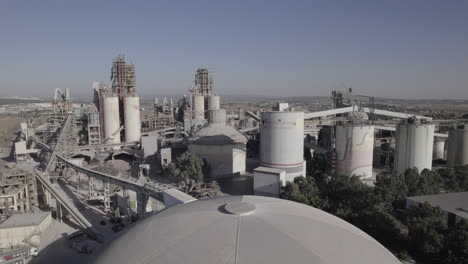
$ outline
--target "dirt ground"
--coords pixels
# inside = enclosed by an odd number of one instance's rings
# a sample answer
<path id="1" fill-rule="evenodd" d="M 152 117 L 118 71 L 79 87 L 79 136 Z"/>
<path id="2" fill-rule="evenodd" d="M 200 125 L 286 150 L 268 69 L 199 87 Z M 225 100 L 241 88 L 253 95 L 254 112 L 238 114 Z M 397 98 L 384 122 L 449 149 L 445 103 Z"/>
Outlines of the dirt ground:
<path id="1" fill-rule="evenodd" d="M 0 147 L 3 148 L 10 146 L 11 142 L 11 140 L 14 135 L 20 128 L 20 123 L 26 120 L 25 119 L 25 118 L 20 116 L 14 115 L 0 115 Z"/>

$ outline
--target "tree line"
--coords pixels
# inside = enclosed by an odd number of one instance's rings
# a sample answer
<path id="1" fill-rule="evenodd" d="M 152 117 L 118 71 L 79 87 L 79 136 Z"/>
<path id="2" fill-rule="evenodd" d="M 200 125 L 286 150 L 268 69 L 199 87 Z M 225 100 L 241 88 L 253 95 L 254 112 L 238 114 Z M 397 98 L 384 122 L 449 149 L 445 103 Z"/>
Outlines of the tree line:
<path id="1" fill-rule="evenodd" d="M 416 168 L 410 169 L 400 174 L 378 174 L 373 187 L 367 185 L 355 176 L 351 177 L 329 172 L 324 156 L 317 156 L 308 160 L 307 176 L 296 177 L 293 182 L 288 182 L 282 191 L 281 198 L 303 203 L 323 210 L 347 221 L 363 230 L 386 247 L 401 259 L 408 260 L 412 258 L 427 263 L 443 263 L 447 264 L 468 263 L 468 222 L 463 220 L 454 226 L 448 227 L 440 208 L 433 208 L 428 203 L 419 207 L 405 208 L 405 198 L 409 196 L 427 195 L 448 192 L 468 191 L 468 165 L 451 169 L 444 169 L 437 171 L 424 170 L 419 173 Z"/>

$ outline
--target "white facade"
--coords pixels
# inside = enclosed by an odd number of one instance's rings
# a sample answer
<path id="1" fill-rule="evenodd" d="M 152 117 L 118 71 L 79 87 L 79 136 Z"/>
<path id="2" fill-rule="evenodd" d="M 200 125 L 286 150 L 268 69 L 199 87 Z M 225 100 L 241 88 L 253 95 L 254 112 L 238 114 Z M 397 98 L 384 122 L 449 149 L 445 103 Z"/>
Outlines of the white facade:
<path id="1" fill-rule="evenodd" d="M 205 109 L 204 96 L 202 95 L 193 95 L 192 97 L 193 101 L 192 106 L 192 119 L 199 120 L 201 120 L 205 118 L 204 115 Z"/>
<path id="2" fill-rule="evenodd" d="M 342 174 L 350 176 L 355 175 L 364 178 L 368 178 L 372 177 L 373 150 L 374 140 L 374 126 L 366 125 L 338 125 L 336 128 L 336 143 L 337 165 L 337 171 Z"/>
<path id="3" fill-rule="evenodd" d="M 208 98 L 208 110 L 216 110 L 220 109 L 220 96 L 216 95 L 209 95 Z"/>
<path id="4" fill-rule="evenodd" d="M 231 176 L 236 173 L 244 173 L 246 168 L 245 163 L 246 157 L 245 144 L 217 144 L 213 145 L 197 144 L 189 144 L 188 150 L 192 153 L 205 160 L 209 164 L 210 172 L 209 171 L 210 177 L 220 177 Z"/>
<path id="5" fill-rule="evenodd" d="M 444 153 L 445 141 L 443 140 L 436 140 L 434 141 L 433 152 L 433 159 L 444 159 Z"/>
<path id="6" fill-rule="evenodd" d="M 433 144 L 434 136 L 434 124 L 402 124 L 397 125 L 396 136 L 396 143 L 394 167 L 395 170 L 402 173 L 407 169 L 415 167 L 420 171 L 424 169 L 431 169 L 432 167 Z"/>
<path id="7" fill-rule="evenodd" d="M 261 112 L 260 137 L 260 160 L 261 166 L 286 170 L 286 181 L 292 181 L 296 177 L 301 175 L 305 176 L 305 162 L 303 157 L 304 145 L 304 112 Z"/>
<path id="8" fill-rule="evenodd" d="M 0 248 L 8 248 L 24 246 L 30 246 L 27 242 L 32 236 L 37 235 L 43 234 L 50 225 L 52 221 L 50 212 L 39 212 L 41 213 L 25 214 L 19 214 L 13 215 L 8 219 L 4 222 L 0 224 Z"/>
<path id="9" fill-rule="evenodd" d="M 125 138 L 125 142 L 135 142 L 140 141 L 141 135 L 140 109 L 140 101 L 138 96 L 125 96 L 124 99 L 124 116 Z"/>
<path id="10" fill-rule="evenodd" d="M 116 144 L 120 143 L 120 132 L 118 132 L 120 127 L 119 104 L 119 100 L 117 96 L 103 96 L 104 114 L 104 125 L 105 139 L 108 139 L 106 143 L 112 144 Z"/>
<path id="11" fill-rule="evenodd" d="M 286 173 L 284 170 L 265 167 L 259 167 L 254 170 L 254 193 L 255 195 L 275 197 L 279 197 L 281 192 L 281 187 L 285 186 L 286 182 Z"/>

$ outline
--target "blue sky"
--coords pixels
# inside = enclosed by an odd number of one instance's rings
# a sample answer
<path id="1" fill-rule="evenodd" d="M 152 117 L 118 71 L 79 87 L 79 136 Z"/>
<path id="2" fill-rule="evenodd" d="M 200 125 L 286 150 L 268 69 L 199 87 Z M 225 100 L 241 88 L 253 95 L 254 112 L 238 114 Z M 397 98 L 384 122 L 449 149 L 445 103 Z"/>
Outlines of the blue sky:
<path id="1" fill-rule="evenodd" d="M 392 98 L 468 98 L 468 1 L 397 0 L 287 1 L 262 0 L 240 1 L 227 0 L 197 1 L 47 1 L 1 0 L 0 8 L 0 95 L 13 95 L 52 96 L 54 87 L 70 88 L 73 94 L 81 96 L 91 95 L 91 83 L 96 80 L 109 81 L 112 58 L 121 53 L 136 64 L 137 92 L 149 95 L 185 93 L 192 84 L 197 67 L 207 67 L 214 73 L 215 89 L 219 94 L 285 96 L 318 96 L 329 95 L 331 90 L 351 86 L 359 93 Z"/>

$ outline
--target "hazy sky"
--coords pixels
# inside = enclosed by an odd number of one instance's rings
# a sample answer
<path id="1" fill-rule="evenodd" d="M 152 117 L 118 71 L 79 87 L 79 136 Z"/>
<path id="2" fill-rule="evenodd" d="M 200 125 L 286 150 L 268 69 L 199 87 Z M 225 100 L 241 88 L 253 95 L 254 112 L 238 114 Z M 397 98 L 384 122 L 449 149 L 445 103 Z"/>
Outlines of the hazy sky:
<path id="1" fill-rule="evenodd" d="M 0 0 L 0 95 L 52 96 L 54 87 L 70 88 L 74 95 L 92 95 L 91 84 L 95 80 L 109 81 L 112 58 L 121 53 L 136 64 L 137 90 L 140 94 L 184 94 L 192 84 L 197 67 L 208 67 L 214 74 L 215 89 L 219 94 L 285 96 L 302 96 L 329 95 L 331 90 L 351 86 L 359 93 L 375 96 L 399 98 L 468 98 L 468 1 L 456 0 L 381 0 L 358 1 L 354 0 L 330 1 L 261 0 L 165 1 L 40 1 Z"/>

